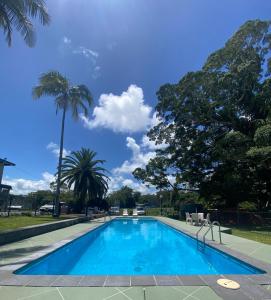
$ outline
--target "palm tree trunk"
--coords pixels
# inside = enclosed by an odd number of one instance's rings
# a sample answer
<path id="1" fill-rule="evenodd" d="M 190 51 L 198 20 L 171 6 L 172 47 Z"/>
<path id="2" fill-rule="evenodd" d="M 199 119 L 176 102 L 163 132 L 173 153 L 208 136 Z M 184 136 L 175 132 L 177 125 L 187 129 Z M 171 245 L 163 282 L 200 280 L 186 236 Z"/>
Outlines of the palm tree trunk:
<path id="1" fill-rule="evenodd" d="M 66 110 L 65 106 L 63 110 L 62 121 L 61 130 L 60 149 L 59 155 L 58 172 L 57 181 L 56 194 L 54 203 L 54 207 L 53 216 L 58 217 L 60 216 L 60 207 L 59 203 L 60 193 L 60 185 L 62 166 L 63 151 L 64 135 L 64 130 L 65 120 Z"/>
<path id="2" fill-rule="evenodd" d="M 88 190 L 88 200 L 86 202 L 85 207 L 86 205 L 85 216 L 88 216 L 88 204 L 90 201 L 90 195 Z"/>

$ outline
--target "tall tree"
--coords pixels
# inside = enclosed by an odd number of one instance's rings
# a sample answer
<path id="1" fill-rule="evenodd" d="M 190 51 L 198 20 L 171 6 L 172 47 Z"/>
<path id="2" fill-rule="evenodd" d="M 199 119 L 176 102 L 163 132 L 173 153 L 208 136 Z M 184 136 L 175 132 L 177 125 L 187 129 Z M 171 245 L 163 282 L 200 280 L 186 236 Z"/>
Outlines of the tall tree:
<path id="1" fill-rule="evenodd" d="M 83 148 L 79 151 L 74 151 L 68 156 L 63 159 L 61 182 L 67 184 L 69 188 L 72 188 L 75 196 L 78 201 L 78 211 L 80 213 L 86 202 L 86 215 L 88 205 L 93 205 L 93 206 L 97 203 L 97 199 L 102 200 L 107 192 L 108 186 L 107 182 L 109 178 L 104 174 L 108 171 L 99 165 L 104 164 L 105 160 L 95 160 L 96 153 L 88 149 Z"/>
<path id="2" fill-rule="evenodd" d="M 139 198 L 139 194 L 138 192 L 134 192 L 131 188 L 127 186 L 123 186 L 122 188 L 109 194 L 107 198 L 108 203 L 112 206 L 119 206 L 122 208 L 134 208 L 136 204 L 136 200 L 137 202 Z"/>
<path id="3" fill-rule="evenodd" d="M 60 141 L 59 161 L 58 166 L 58 170 L 56 192 L 56 198 L 54 204 L 54 215 L 58 217 L 60 213 L 59 206 L 60 184 L 62 165 L 63 151 L 64 135 L 64 131 L 66 112 L 70 109 L 74 119 L 77 120 L 79 116 L 79 112 L 81 109 L 86 116 L 88 113 L 88 109 L 92 103 L 93 99 L 89 90 L 85 85 L 78 85 L 72 86 L 68 80 L 68 79 L 56 71 L 51 71 L 40 76 L 39 81 L 39 85 L 33 88 L 33 98 L 38 99 L 44 96 L 50 96 L 55 98 L 56 112 L 62 110 L 61 136 Z"/>
<path id="4" fill-rule="evenodd" d="M 200 189 L 200 193 L 206 197 L 211 198 L 230 207 L 237 207 L 239 201 L 258 198 L 259 203 L 265 203 L 269 194 L 271 198 L 270 166 L 266 156 L 270 149 L 269 127 L 271 120 L 271 45 L 270 22 L 266 21 L 255 20 L 246 22 L 227 42 L 224 47 L 211 54 L 201 70 L 187 73 L 177 84 L 166 84 L 160 88 L 157 94 L 158 98 L 157 113 L 162 121 L 149 132 L 148 137 L 158 143 L 166 142 L 168 147 L 159 151 L 156 157 L 167 162 L 165 166 L 167 170 L 176 170 L 177 181 L 189 182 L 190 186 Z M 145 171 L 134 175 L 142 175 L 144 180 Z M 146 171 L 152 167 L 150 162 L 146 167 Z"/>
<path id="5" fill-rule="evenodd" d="M 48 25 L 50 21 L 50 17 L 47 11 L 46 5 L 44 0 L 0 0 L 0 26 L 3 30 L 6 37 L 6 40 L 9 46 L 11 46 L 12 40 L 12 33 L 14 28 L 20 32 L 28 46 L 33 47 L 35 43 L 35 35 L 34 26 L 30 19 L 39 18 L 41 25 Z"/>

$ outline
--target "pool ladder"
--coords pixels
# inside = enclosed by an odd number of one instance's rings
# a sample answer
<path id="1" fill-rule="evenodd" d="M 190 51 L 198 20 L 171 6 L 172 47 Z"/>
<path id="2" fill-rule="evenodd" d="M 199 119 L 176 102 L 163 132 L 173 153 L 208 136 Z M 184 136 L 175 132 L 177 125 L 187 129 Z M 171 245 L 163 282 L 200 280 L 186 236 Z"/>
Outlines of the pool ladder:
<path id="1" fill-rule="evenodd" d="M 211 230 L 212 241 L 215 241 L 214 237 L 213 228 L 214 225 L 218 225 L 219 231 L 219 243 L 222 244 L 221 229 L 220 223 L 217 221 L 213 221 L 212 223 L 210 222 L 205 223 L 201 225 L 200 229 L 197 231 L 196 235 L 197 245 L 197 249 L 201 251 L 204 251 L 206 244 L 206 236 Z M 208 229 L 207 230 L 204 234 L 203 236 L 203 240 L 201 241 L 199 241 L 199 234 L 203 228 L 204 228 L 206 224 L 208 225 Z"/>

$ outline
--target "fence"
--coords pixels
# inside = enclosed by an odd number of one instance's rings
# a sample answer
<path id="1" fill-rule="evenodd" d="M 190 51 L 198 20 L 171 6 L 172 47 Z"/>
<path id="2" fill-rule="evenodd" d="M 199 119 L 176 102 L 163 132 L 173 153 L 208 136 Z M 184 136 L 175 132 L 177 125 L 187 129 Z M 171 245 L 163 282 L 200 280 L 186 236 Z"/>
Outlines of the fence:
<path id="1" fill-rule="evenodd" d="M 225 210 L 211 209 L 209 210 L 198 210 L 198 212 L 204 212 L 205 214 L 210 213 L 210 218 L 212 221 L 216 220 L 220 222 L 223 226 L 260 226 L 264 228 L 271 228 L 271 211 L 266 211 L 264 212 L 260 211 L 251 212 L 239 210 Z M 162 208 L 162 214 L 168 217 L 181 220 L 185 220 L 185 213 L 183 210 L 177 211 L 172 208 Z M 160 208 L 154 208 L 146 211 L 147 215 L 160 215 Z"/>
<path id="2" fill-rule="evenodd" d="M 257 212 L 259 211 L 252 212 L 237 210 L 238 211 L 216 210 L 209 210 L 209 211 L 211 215 L 211 220 L 217 220 L 222 224 L 226 226 L 253 226 L 270 227 L 271 225 L 271 211 L 265 212 Z"/>

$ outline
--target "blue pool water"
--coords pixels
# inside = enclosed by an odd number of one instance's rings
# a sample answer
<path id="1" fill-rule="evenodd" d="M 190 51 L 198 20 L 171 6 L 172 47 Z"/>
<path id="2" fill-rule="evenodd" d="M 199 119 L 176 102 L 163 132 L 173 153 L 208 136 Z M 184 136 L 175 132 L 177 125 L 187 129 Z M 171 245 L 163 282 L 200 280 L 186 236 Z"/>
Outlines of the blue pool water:
<path id="1" fill-rule="evenodd" d="M 257 274 L 263 272 L 215 249 L 207 246 L 204 252 L 197 250 L 196 241 L 192 238 L 154 219 L 124 219 L 120 218 L 112 221 L 95 230 L 88 233 L 56 251 L 30 264 L 16 272 L 17 274 L 56 275 L 171 275 L 220 274 Z"/>

